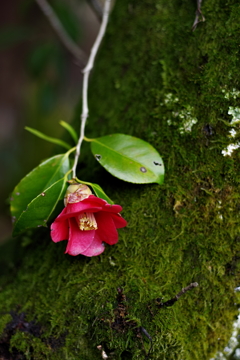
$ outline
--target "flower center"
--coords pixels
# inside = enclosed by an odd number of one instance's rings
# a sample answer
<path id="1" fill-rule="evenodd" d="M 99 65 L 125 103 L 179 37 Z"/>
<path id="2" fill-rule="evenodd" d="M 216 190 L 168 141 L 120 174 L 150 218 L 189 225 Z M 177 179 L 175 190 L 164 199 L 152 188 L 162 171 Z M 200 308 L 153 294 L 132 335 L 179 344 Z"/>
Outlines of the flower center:
<path id="1" fill-rule="evenodd" d="M 95 230 L 99 227 L 97 227 L 97 223 L 95 218 L 93 214 L 94 213 L 84 212 L 77 216 L 77 222 L 78 220 L 80 230 Z"/>

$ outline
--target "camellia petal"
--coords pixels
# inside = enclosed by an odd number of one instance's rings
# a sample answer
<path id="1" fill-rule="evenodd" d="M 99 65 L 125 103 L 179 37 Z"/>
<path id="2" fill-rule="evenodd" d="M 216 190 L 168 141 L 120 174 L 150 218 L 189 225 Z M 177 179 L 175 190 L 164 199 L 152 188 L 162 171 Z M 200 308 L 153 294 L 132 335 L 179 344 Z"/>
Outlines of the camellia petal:
<path id="1" fill-rule="evenodd" d="M 51 237 L 54 242 L 58 242 L 63 240 L 67 240 L 68 239 L 69 231 L 68 221 L 66 221 L 58 222 L 54 221 L 51 226 Z"/>
<path id="2" fill-rule="evenodd" d="M 102 210 L 106 212 L 117 213 L 121 212 L 122 211 L 122 207 L 119 205 L 113 204 L 115 205 L 106 204 L 105 205 Z"/>
<path id="3" fill-rule="evenodd" d="M 102 210 L 102 207 L 92 206 L 89 203 L 81 205 L 80 203 L 74 203 L 72 204 L 68 204 L 67 206 L 56 219 L 55 221 L 61 221 L 65 220 L 69 218 L 76 217 L 79 213 L 84 212 L 93 212 L 91 213 L 97 212 Z"/>
<path id="4" fill-rule="evenodd" d="M 116 227 L 117 228 L 123 228 L 123 227 L 127 226 L 127 222 L 121 215 L 117 214 L 111 214 L 111 216 L 113 220 Z"/>
<path id="5" fill-rule="evenodd" d="M 96 231 L 99 236 L 101 240 L 109 244 L 110 245 L 112 245 L 118 242 L 118 234 L 114 223 L 112 219 L 111 214 L 102 212 L 100 212 L 96 214 L 95 215 L 98 226 L 98 228 Z"/>
<path id="6" fill-rule="evenodd" d="M 96 231 L 95 234 L 95 235 L 93 240 L 91 244 L 83 253 L 81 254 L 89 257 L 94 256 L 96 256 L 100 254 L 104 251 L 105 248 L 103 244 L 101 239 L 99 237 Z"/>
<path id="7" fill-rule="evenodd" d="M 67 247 L 65 253 L 67 253 L 74 256 L 78 255 L 85 251 L 91 244 L 94 238 L 95 234 L 95 230 L 85 231 L 80 230 L 78 226 L 75 218 L 70 218 L 69 221 L 70 230 L 69 235 L 69 239 Z"/>
<path id="8" fill-rule="evenodd" d="M 70 196 L 65 196 L 65 208 L 55 220 L 51 226 L 51 236 L 53 241 L 56 242 L 67 239 L 68 241 L 67 247 L 65 253 L 75 256 L 81 254 L 87 256 L 95 256 L 101 254 L 104 250 L 104 242 L 110 245 L 116 244 L 118 241 L 118 233 L 116 229 L 126 226 L 127 222 L 118 214 L 123 208 L 119 205 L 110 205 L 104 200 L 93 195 L 86 194 L 88 197 L 81 200 L 78 193 L 75 194 L 76 191 L 80 191 L 78 186 L 74 183 L 69 189 L 67 193 Z"/>

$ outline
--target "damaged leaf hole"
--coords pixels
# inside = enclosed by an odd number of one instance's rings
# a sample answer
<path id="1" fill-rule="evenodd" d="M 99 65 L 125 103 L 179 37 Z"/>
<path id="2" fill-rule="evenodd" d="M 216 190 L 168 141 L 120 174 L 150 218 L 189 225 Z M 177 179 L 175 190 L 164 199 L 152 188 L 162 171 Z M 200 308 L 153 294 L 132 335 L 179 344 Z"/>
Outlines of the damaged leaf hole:
<path id="1" fill-rule="evenodd" d="M 102 157 L 100 154 L 95 154 L 95 157 L 97 161 L 100 161 Z"/>
<path id="2" fill-rule="evenodd" d="M 153 164 L 156 166 L 162 166 L 162 164 L 156 161 L 153 161 Z"/>
<path id="3" fill-rule="evenodd" d="M 140 170 L 142 173 L 146 173 L 147 171 L 148 170 L 144 167 L 141 167 Z"/>

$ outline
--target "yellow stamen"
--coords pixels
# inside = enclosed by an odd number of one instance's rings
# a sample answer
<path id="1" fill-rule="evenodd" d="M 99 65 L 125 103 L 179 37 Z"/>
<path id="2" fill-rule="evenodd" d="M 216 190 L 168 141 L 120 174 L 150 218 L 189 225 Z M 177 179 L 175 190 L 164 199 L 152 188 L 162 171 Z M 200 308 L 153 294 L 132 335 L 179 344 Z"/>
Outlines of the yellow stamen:
<path id="1" fill-rule="evenodd" d="M 84 212 L 86 213 L 81 213 L 77 218 L 79 225 L 80 230 L 95 230 L 99 227 L 97 227 L 97 223 L 95 218 L 93 214 L 94 213 Z"/>

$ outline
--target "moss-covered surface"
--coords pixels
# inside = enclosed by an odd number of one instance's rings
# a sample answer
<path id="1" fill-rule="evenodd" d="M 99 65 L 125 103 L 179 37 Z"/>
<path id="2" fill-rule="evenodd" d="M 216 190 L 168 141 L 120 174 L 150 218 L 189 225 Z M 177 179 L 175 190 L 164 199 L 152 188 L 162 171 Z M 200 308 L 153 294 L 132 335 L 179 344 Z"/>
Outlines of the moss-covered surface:
<path id="1" fill-rule="evenodd" d="M 128 228 L 119 230 L 119 243 L 113 247 L 108 246 L 102 255 L 94 258 L 64 256 L 65 243 L 54 244 L 44 230 L 24 239 L 25 247 L 21 261 L 1 278 L 0 307 L 0 328 L 3 333 L 0 344 L 9 344 L 9 349 L 25 359 L 101 359 L 101 351 L 96 348 L 101 344 L 111 359 L 145 359 L 151 342 L 139 329 L 141 325 L 153 339 L 149 359 L 173 360 L 208 359 L 226 344 L 231 332 L 232 321 L 237 312 L 235 286 L 239 285 L 239 261 L 240 257 L 239 212 L 240 204 L 239 185 L 240 163 L 238 149 L 230 156 L 224 157 L 221 152 L 231 141 L 228 136 L 230 117 L 227 112 L 230 106 L 237 108 L 239 101 L 239 71 L 240 5 L 237 0 L 204 0 L 202 9 L 207 22 L 199 24 L 194 33 L 191 28 L 195 15 L 195 0 L 164 0 L 122 0 L 117 2 L 111 18 L 107 34 L 91 78 L 90 95 L 90 118 L 86 134 L 91 137 L 120 132 L 143 138 L 157 148 L 166 163 L 165 185 L 135 185 L 121 182 L 105 172 L 91 157 L 87 143 L 83 150 L 83 163 L 79 173 L 79 178 L 100 183 L 111 198 L 124 207 L 123 215 L 129 222 Z M 200 286 L 182 296 L 172 307 L 156 310 L 154 299 L 161 298 L 165 301 L 173 297 L 180 289 L 196 280 Z M 20 324 L 16 320 L 9 333 L 10 313 L 21 318 Z M 185 129 L 189 120 L 196 122 L 188 133 Z M 38 328 L 38 333 L 25 327 L 34 323 Z M 122 301 L 118 300 L 122 290 L 124 295 Z"/>

